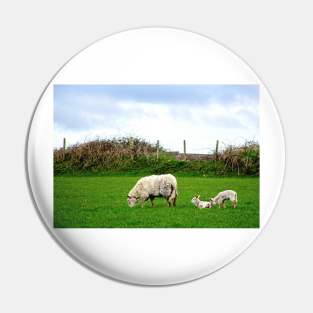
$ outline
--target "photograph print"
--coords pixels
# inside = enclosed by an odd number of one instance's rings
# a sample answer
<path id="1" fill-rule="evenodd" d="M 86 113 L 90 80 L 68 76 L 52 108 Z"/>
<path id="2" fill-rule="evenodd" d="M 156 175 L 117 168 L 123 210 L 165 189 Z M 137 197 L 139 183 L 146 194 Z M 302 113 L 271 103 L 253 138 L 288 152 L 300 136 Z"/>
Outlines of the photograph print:
<path id="1" fill-rule="evenodd" d="M 54 122 L 53 145 L 54 197 L 53 216 L 55 228 L 259 228 L 260 222 L 259 208 L 260 204 L 259 190 L 260 172 L 259 119 L 259 86 L 252 84 L 230 85 L 54 85 Z"/>

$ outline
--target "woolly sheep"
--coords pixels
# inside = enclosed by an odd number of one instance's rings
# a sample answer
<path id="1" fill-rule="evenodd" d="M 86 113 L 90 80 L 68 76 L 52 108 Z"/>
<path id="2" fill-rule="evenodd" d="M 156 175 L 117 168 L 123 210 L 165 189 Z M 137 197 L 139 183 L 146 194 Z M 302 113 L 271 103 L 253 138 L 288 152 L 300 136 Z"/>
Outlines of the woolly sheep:
<path id="1" fill-rule="evenodd" d="M 134 207 L 138 200 L 143 208 L 145 201 L 150 200 L 153 208 L 154 205 L 153 200 L 157 197 L 163 197 L 166 199 L 169 206 L 176 206 L 177 190 L 177 183 L 176 179 L 173 175 L 169 174 L 165 174 L 161 175 L 153 175 L 144 177 L 139 179 L 135 185 L 130 191 L 127 198 L 128 203 L 129 207 Z"/>
<path id="2" fill-rule="evenodd" d="M 210 201 L 204 201 L 200 200 L 200 195 L 193 197 L 191 201 L 196 207 L 201 209 L 204 208 L 211 208 L 212 206 L 212 202 Z"/>
<path id="3" fill-rule="evenodd" d="M 226 200 L 230 200 L 232 203 L 232 207 L 235 208 L 237 207 L 237 202 L 238 202 L 237 198 L 237 194 L 235 191 L 231 190 L 226 190 L 219 193 L 218 194 L 218 195 L 213 198 L 211 198 L 212 205 L 218 204 L 219 206 L 225 208 L 225 204 Z"/>

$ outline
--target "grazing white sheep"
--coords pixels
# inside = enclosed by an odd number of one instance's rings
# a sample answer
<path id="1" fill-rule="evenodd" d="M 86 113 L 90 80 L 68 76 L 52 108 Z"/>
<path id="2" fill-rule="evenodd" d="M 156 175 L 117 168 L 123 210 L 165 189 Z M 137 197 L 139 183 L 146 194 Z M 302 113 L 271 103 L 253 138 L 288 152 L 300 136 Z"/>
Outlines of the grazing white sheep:
<path id="1" fill-rule="evenodd" d="M 218 204 L 220 208 L 221 206 L 224 208 L 226 207 L 225 204 L 226 201 L 229 200 L 232 202 L 232 207 L 235 208 L 237 207 L 238 200 L 237 199 L 237 194 L 235 191 L 231 190 L 226 190 L 219 193 L 218 194 L 218 195 L 213 198 L 211 198 L 212 205 Z"/>
<path id="2" fill-rule="evenodd" d="M 153 208 L 154 205 L 153 200 L 157 197 L 164 197 L 167 201 L 169 206 L 176 206 L 177 190 L 177 183 L 176 179 L 173 175 L 169 174 L 165 174 L 161 175 L 157 175 L 147 176 L 139 179 L 135 185 L 128 194 L 127 200 L 130 207 L 132 207 L 139 201 L 143 207 L 146 200 L 150 199 Z"/>
<path id="3" fill-rule="evenodd" d="M 200 195 L 197 196 L 192 198 L 191 202 L 198 208 L 202 209 L 203 208 L 211 208 L 212 206 L 212 205 L 211 201 L 204 201 L 200 200 Z"/>

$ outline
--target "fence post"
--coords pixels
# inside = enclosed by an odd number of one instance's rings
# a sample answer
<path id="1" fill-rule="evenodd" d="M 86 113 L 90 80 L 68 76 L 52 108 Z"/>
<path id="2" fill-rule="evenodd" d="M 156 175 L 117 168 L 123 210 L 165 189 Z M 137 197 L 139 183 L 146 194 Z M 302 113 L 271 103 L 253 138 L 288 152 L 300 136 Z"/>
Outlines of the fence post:
<path id="1" fill-rule="evenodd" d="M 134 148 L 134 140 L 132 136 L 130 139 L 129 145 L 130 144 L 131 155 L 131 159 L 134 160 L 135 149 Z"/>
<path id="2" fill-rule="evenodd" d="M 217 140 L 216 143 L 215 156 L 216 161 L 218 158 L 218 152 L 219 144 L 219 140 Z"/>
<path id="3" fill-rule="evenodd" d="M 66 145 L 66 138 L 63 138 L 63 161 L 65 159 L 65 155 Z"/>
<path id="4" fill-rule="evenodd" d="M 158 161 L 159 157 L 159 140 L 157 140 L 157 143 L 156 150 L 157 148 L 156 153 L 156 157 Z"/>
<path id="5" fill-rule="evenodd" d="M 184 138 L 183 143 L 184 156 L 184 160 L 186 160 L 186 141 Z"/>

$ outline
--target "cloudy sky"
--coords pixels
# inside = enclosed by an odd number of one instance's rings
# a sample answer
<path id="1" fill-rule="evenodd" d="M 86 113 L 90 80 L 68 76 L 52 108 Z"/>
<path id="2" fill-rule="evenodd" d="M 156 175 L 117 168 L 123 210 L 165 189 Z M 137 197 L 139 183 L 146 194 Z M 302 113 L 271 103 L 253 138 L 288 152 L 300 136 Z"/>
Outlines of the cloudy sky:
<path id="1" fill-rule="evenodd" d="M 163 147 L 173 151 L 182 151 L 184 138 L 187 142 L 187 152 L 198 153 L 206 153 L 213 149 L 217 138 L 223 144 L 239 144 L 247 140 L 259 140 L 259 85 L 54 85 L 54 147 L 60 147 L 65 136 L 69 145 L 83 142 L 97 138 L 108 138 L 126 136 L 135 136 L 143 138 L 152 143 L 158 140 Z"/>

